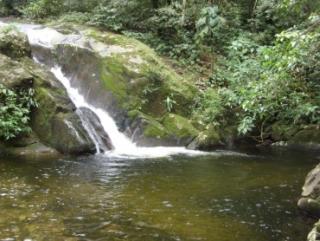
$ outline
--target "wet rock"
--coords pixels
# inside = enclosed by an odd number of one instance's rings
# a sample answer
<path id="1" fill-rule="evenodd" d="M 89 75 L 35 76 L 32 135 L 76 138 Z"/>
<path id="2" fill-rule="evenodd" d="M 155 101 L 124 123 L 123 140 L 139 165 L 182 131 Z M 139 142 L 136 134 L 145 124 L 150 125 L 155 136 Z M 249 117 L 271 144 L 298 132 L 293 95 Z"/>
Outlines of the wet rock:
<path id="1" fill-rule="evenodd" d="M 223 141 L 219 132 L 219 130 L 213 126 L 209 125 L 204 131 L 200 132 L 198 136 L 188 145 L 188 149 L 201 149 L 203 150 L 210 149 L 218 147 L 225 146 L 225 144 Z"/>
<path id="2" fill-rule="evenodd" d="M 84 128 L 80 119 L 76 112 L 76 109 L 61 83 L 55 78 L 53 74 L 40 65 L 34 63 L 31 59 L 31 50 L 25 35 L 10 27 L 0 28 L 0 83 L 10 89 L 34 88 L 35 92 L 35 98 L 39 106 L 32 111 L 30 124 L 34 133 L 38 140 L 27 144 L 21 143 L 17 146 L 17 140 L 6 142 L 5 152 L 19 156 L 43 156 L 49 153 L 53 153 L 54 155 L 58 152 L 66 154 L 70 154 L 91 153 L 95 151 L 95 146 Z"/>
<path id="3" fill-rule="evenodd" d="M 103 127 L 99 119 L 94 112 L 87 108 L 82 107 L 77 110 L 78 113 L 87 132 L 90 133 L 97 142 L 102 151 L 106 151 L 114 149 L 112 142 L 108 134 L 105 132 Z"/>
<path id="4" fill-rule="evenodd" d="M 100 32 L 95 29 L 74 26 L 66 32 L 62 31 L 64 26 L 58 26 L 59 31 L 67 34 L 59 41 L 55 38 L 53 50 L 50 54 L 46 49 L 41 50 L 41 46 L 34 43 L 32 47 L 37 58 L 52 66 L 56 63 L 60 65 L 64 73 L 70 78 L 72 86 L 77 88 L 91 105 L 106 110 L 117 123 L 119 129 L 141 145 L 156 145 L 160 144 L 187 145 L 198 135 L 198 131 L 190 122 L 186 121 L 190 115 L 194 97 L 197 92 L 196 88 L 178 75 L 168 66 L 149 48 L 140 42 L 121 35 L 105 32 Z M 143 118 L 139 115 L 131 115 L 130 112 L 139 112 L 149 118 Z M 175 117 L 168 118 L 168 105 L 172 106 L 170 110 Z M 162 134 L 158 133 L 160 127 Z M 157 127 L 156 136 L 154 131 Z"/>

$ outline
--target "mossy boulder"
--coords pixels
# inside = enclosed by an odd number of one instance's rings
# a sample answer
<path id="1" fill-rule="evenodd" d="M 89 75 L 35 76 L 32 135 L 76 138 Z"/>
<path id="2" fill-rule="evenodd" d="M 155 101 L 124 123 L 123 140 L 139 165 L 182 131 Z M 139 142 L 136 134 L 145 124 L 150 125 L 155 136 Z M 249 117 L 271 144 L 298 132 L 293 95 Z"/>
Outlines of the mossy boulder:
<path id="1" fill-rule="evenodd" d="M 32 87 L 33 83 L 33 76 L 24 68 L 22 64 L 2 54 L 0 54 L 0 84 L 10 89 L 20 87 Z"/>
<path id="2" fill-rule="evenodd" d="M 304 148 L 319 149 L 320 147 L 320 125 L 309 125 L 304 128 L 296 133 L 288 142 L 290 145 Z"/>
<path id="3" fill-rule="evenodd" d="M 16 27 L 9 25 L 5 26 L 0 27 L 0 52 L 8 56 L 9 57 L 16 59 L 17 58 L 27 57 L 31 57 L 31 48 L 26 35 L 18 31 Z"/>
<path id="4" fill-rule="evenodd" d="M 287 141 L 291 139 L 299 130 L 299 127 L 291 124 L 285 123 L 279 121 L 272 124 L 272 125 L 270 129 L 271 134 L 271 138 L 275 141 Z"/>
<path id="5" fill-rule="evenodd" d="M 133 141 L 138 142 L 145 146 L 160 145 L 187 145 L 197 136 L 199 132 L 192 124 L 190 120 L 179 115 L 175 114 L 167 114 L 160 118 L 155 118 L 151 116 L 144 114 L 141 112 L 137 112 L 135 119 L 139 121 L 139 125 L 135 126 L 134 130 L 135 130 L 134 134 L 132 137 Z"/>
<path id="6" fill-rule="evenodd" d="M 118 127 L 130 137 L 137 136 L 142 138 L 134 138 L 138 144 L 144 144 L 146 138 L 154 138 L 159 144 L 170 143 L 184 145 L 188 142 L 180 140 L 191 140 L 199 133 L 189 120 L 194 100 L 198 92 L 194 85 L 181 77 L 170 67 L 166 65 L 156 53 L 144 44 L 134 39 L 125 36 L 107 32 L 102 32 L 93 28 L 74 26 L 68 29 L 67 33 L 73 32 L 64 36 L 63 41 L 55 43 L 52 52 L 37 51 L 36 54 L 39 59 L 56 59 L 55 64 L 59 64 L 64 72 L 70 79 L 71 85 L 77 88 L 90 104 L 107 111 L 116 120 Z M 62 33 L 67 31 L 62 31 L 63 27 L 59 25 L 57 29 Z M 141 135 L 136 135 L 137 131 L 146 135 L 144 139 Z M 132 115 L 133 111 L 140 115 Z M 32 46 L 36 47 L 39 51 L 39 46 Z"/>
<path id="7" fill-rule="evenodd" d="M 220 135 L 221 130 L 220 130 L 216 127 L 212 125 L 208 125 L 204 130 L 200 132 L 196 138 L 188 146 L 189 149 L 200 149 L 204 150 L 225 146 L 226 142 L 224 142 L 224 141 L 221 134 Z"/>
<path id="8" fill-rule="evenodd" d="M 39 106 L 33 112 L 31 125 L 33 130 L 39 137 L 41 141 L 49 146 L 53 147 L 62 153 L 69 154 L 73 154 L 90 153 L 95 151 L 95 146 L 83 126 L 79 117 L 76 113 L 76 109 L 65 90 L 58 80 L 49 72 L 28 60 L 24 60 L 24 67 L 33 75 L 34 79 L 35 98 Z"/>
<path id="9" fill-rule="evenodd" d="M 32 111 L 30 125 L 33 131 L 29 134 L 20 136 L 13 140 L 7 141 L 2 140 L 2 148 L 4 153 L 19 156 L 38 156 L 42 157 L 48 154 L 54 155 L 58 152 L 68 154 L 89 153 L 94 152 L 95 148 L 93 143 L 83 127 L 80 119 L 75 112 L 75 108 L 68 96 L 64 88 L 56 78 L 51 73 L 35 63 L 31 59 L 31 53 L 30 46 L 25 35 L 17 31 L 15 28 L 0 28 L 0 84 L 15 91 L 17 90 L 33 88 L 35 91 L 35 98 L 39 106 Z"/>

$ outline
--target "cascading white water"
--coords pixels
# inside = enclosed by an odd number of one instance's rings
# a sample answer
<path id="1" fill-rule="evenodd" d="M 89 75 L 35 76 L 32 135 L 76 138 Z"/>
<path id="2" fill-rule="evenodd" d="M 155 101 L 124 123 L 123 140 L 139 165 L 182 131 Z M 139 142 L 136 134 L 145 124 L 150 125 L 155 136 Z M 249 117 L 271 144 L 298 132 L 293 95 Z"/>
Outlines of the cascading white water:
<path id="1" fill-rule="evenodd" d="M 115 149 L 104 154 L 118 156 L 151 158 L 158 157 L 162 157 L 176 154 L 197 155 L 204 154 L 204 152 L 188 150 L 183 147 L 137 147 L 130 139 L 120 132 L 115 122 L 109 114 L 104 110 L 96 107 L 88 103 L 84 96 L 80 94 L 77 88 L 73 87 L 69 78 L 64 74 L 59 66 L 56 66 L 50 69 L 55 76 L 64 86 L 70 98 L 77 108 L 85 107 L 89 109 L 97 115 L 102 125 L 104 130 L 109 136 Z M 17 27 L 28 36 L 29 41 L 31 45 L 37 45 L 46 48 L 54 48 L 55 44 L 62 43 L 67 36 L 60 33 L 53 29 L 42 27 L 38 25 L 22 24 L 16 24 Z M 77 35 L 68 35 L 68 38 L 72 37 L 77 39 Z M 96 141 L 96 147 L 99 153 L 100 149 Z M 93 133 L 87 133 L 92 137 L 94 141 Z M 0 23 L 0 25 L 4 25 L 6 23 Z M 88 132 L 91 131 L 87 128 L 86 128 Z"/>
<path id="2" fill-rule="evenodd" d="M 115 149 L 110 152 L 105 153 L 111 155 L 109 154 L 120 156 L 126 155 L 124 156 L 155 157 L 159 157 L 166 156 L 174 154 L 188 154 L 192 155 L 204 153 L 203 152 L 188 150 L 182 147 L 137 147 L 131 140 L 118 130 L 118 128 L 115 122 L 109 114 L 104 110 L 95 107 L 89 104 L 76 88 L 72 87 L 69 80 L 63 73 L 60 67 L 56 66 L 50 70 L 56 77 L 62 83 L 66 89 L 70 98 L 76 106 L 78 108 L 84 107 L 89 109 L 95 113 L 98 117 L 104 129 L 109 136 Z"/>

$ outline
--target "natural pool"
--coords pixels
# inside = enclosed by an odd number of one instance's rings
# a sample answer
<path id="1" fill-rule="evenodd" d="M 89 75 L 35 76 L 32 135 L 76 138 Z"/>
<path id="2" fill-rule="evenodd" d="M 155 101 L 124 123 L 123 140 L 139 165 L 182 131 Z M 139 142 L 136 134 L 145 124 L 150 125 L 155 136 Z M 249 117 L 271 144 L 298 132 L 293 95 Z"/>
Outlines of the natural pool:
<path id="1" fill-rule="evenodd" d="M 54 161 L 32 162 L 2 158 L 0 164 L 0 240 L 69 241 L 78 240 L 125 241 L 235 241 L 304 241 L 313 222 L 297 211 L 296 204 L 306 174 L 316 163 L 314 155 L 301 153 L 256 153 L 252 155 L 241 155 L 222 152 L 218 152 L 214 155 L 199 157 L 187 157 L 183 156 L 157 159 L 122 159 L 97 156 L 63 159 Z"/>

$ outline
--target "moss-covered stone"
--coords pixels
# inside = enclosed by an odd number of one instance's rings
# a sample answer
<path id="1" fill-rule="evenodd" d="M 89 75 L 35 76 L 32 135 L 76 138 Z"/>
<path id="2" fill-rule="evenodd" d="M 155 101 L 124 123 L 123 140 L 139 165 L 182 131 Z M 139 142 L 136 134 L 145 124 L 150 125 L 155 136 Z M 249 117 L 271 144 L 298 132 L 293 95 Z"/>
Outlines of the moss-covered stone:
<path id="1" fill-rule="evenodd" d="M 293 137 L 294 134 L 298 131 L 299 131 L 299 127 L 280 122 L 275 122 L 271 127 L 271 136 L 274 141 L 286 141 Z"/>
<path id="2" fill-rule="evenodd" d="M 1 84 L 8 88 L 25 87 L 31 87 L 33 83 L 33 76 L 18 62 L 17 62 L 2 54 L 0 54 L 0 84 Z"/>
<path id="3" fill-rule="evenodd" d="M 186 138 L 190 137 L 193 138 L 197 136 L 198 132 L 191 123 L 191 121 L 181 116 L 174 114 L 167 114 L 163 119 L 162 123 L 166 130 L 173 135 L 179 138 Z"/>
<path id="4" fill-rule="evenodd" d="M 154 137 L 158 139 L 171 137 L 179 139 L 184 138 L 193 139 L 198 132 L 188 120 L 192 111 L 193 100 L 197 93 L 195 86 L 181 77 L 171 68 L 164 63 L 150 48 L 138 41 L 124 36 L 102 31 L 92 28 L 77 27 L 74 31 L 82 34 L 76 39 L 67 35 L 63 42 L 57 44 L 54 51 L 57 57 L 57 63 L 62 66 L 64 73 L 69 76 L 72 84 L 77 87 L 80 93 L 86 97 L 88 102 L 97 107 L 105 109 L 116 121 L 121 130 L 124 131 L 130 128 L 129 135 L 136 134 L 135 127 L 148 137 Z M 129 114 L 136 111 L 140 113 L 137 118 Z M 170 120 L 168 112 L 176 116 Z M 174 123 L 170 123 L 176 119 L 179 119 Z M 61 25 L 57 28 L 61 31 Z M 180 129 L 181 124 L 185 127 Z M 178 128 L 171 128 L 172 125 Z"/>
<path id="5" fill-rule="evenodd" d="M 31 57 L 31 48 L 30 46 L 26 35 L 18 31 L 14 26 L 9 25 L 7 26 L 0 27 L 0 52 L 10 57 L 15 59 L 18 58 L 27 57 Z"/>
<path id="6" fill-rule="evenodd" d="M 75 112 L 75 108 L 68 96 L 64 88 L 56 78 L 51 73 L 40 66 L 34 63 L 30 57 L 30 47 L 25 36 L 15 30 L 10 28 L 7 32 L 0 28 L 0 54 L 0 72 L 0 83 L 10 89 L 34 88 L 35 92 L 35 98 L 39 107 L 33 110 L 30 124 L 33 130 L 34 138 L 28 138 L 28 136 L 20 136 L 19 141 L 16 139 L 6 143 L 5 152 L 11 154 L 32 156 L 35 153 L 43 153 L 50 152 L 54 149 L 62 153 L 70 154 L 79 153 L 87 153 L 95 150 L 95 146 L 84 129 L 80 120 Z"/>
<path id="7" fill-rule="evenodd" d="M 35 81 L 34 85 L 35 91 L 35 98 L 39 106 L 40 107 L 34 110 L 32 120 L 32 128 L 39 137 L 41 141 L 63 153 L 73 154 L 93 152 L 95 150 L 95 146 L 84 129 L 80 119 L 75 112 L 76 109 L 72 103 L 63 87 L 50 73 L 43 71 L 37 66 L 32 66 L 30 69 L 34 75 Z"/>
<path id="8" fill-rule="evenodd" d="M 294 136 L 290 141 L 294 143 L 309 144 L 307 143 L 311 144 L 320 145 L 320 126 L 318 125 L 310 125 L 296 133 Z"/>
<path id="9" fill-rule="evenodd" d="M 208 125 L 205 129 L 206 130 L 201 131 L 196 138 L 188 147 L 188 148 L 193 149 L 211 149 L 216 147 L 221 146 L 225 144 L 222 140 L 222 138 L 220 134 L 220 132 L 216 127 L 212 125 Z"/>
<path id="10" fill-rule="evenodd" d="M 108 56 L 104 57 L 101 63 L 101 76 L 106 88 L 112 90 L 115 94 L 121 106 L 130 110 L 135 109 L 139 109 L 145 113 L 154 116 L 159 116 L 165 113 L 167 108 L 165 102 L 166 98 L 170 96 L 174 103 L 172 111 L 181 115 L 189 115 L 194 96 L 197 92 L 196 88 L 190 83 L 183 79 L 168 66 L 149 48 L 140 42 L 136 40 L 123 36 L 110 33 L 104 34 L 92 30 L 87 32 L 88 36 L 91 36 L 105 44 L 109 44 L 110 50 Z"/>

